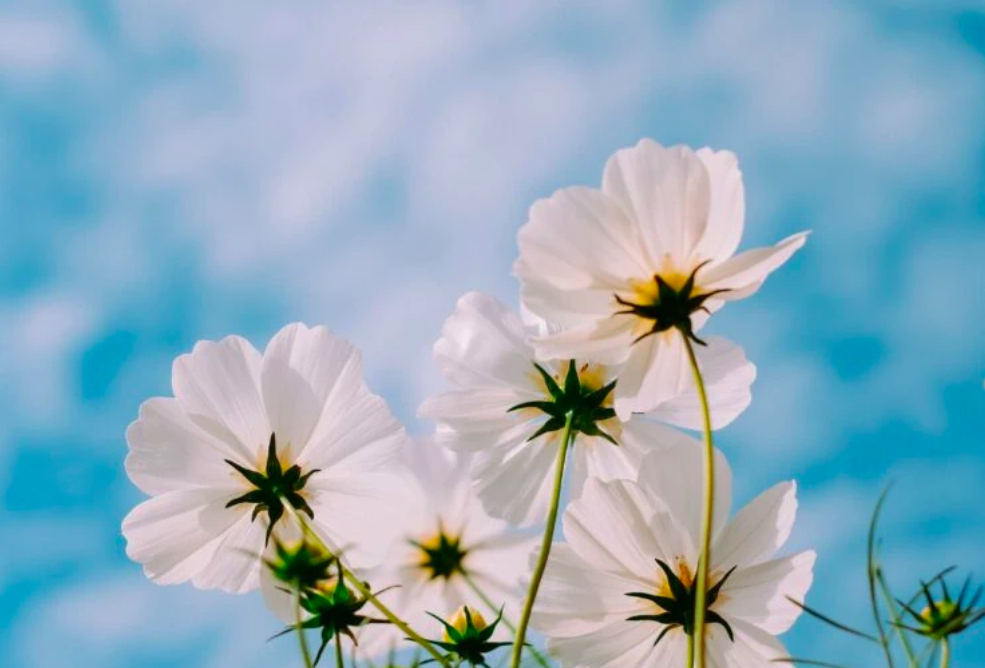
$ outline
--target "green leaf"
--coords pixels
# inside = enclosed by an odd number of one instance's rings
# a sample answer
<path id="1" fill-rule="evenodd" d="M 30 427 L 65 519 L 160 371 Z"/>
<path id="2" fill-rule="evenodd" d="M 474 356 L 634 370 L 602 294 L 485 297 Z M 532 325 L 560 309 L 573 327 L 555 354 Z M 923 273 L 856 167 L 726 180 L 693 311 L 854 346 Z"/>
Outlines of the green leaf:
<path id="1" fill-rule="evenodd" d="M 789 601 L 813 617 L 837 629 L 865 639 L 878 644 L 879 640 L 871 635 L 853 628 L 835 620 L 797 600 L 790 597 L 786 597 Z"/>
<path id="2" fill-rule="evenodd" d="M 826 662 L 800 658 L 787 657 L 785 658 L 779 658 L 771 660 L 774 663 L 788 663 L 797 665 L 812 666 L 820 668 L 847 668 L 839 664 L 830 663 Z"/>

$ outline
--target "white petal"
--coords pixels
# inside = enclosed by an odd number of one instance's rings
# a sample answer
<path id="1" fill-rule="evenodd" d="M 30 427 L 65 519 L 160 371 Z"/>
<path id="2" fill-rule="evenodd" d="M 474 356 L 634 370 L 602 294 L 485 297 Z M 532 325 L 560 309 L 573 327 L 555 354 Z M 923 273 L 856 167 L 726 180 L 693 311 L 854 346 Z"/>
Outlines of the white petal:
<path id="1" fill-rule="evenodd" d="M 501 458 L 506 456 L 524 442 L 546 421 L 546 417 L 542 416 L 538 419 L 531 419 L 511 425 L 504 425 L 501 429 L 478 432 L 457 431 L 440 424 L 436 428 L 434 438 L 437 443 L 458 453 L 477 456 L 483 453 L 500 452 L 491 456 Z M 474 477 L 475 464 L 472 468 Z"/>
<path id="2" fill-rule="evenodd" d="M 719 337 L 709 337 L 706 346 L 696 346 L 696 354 L 703 377 L 711 410 L 713 428 L 717 430 L 727 426 L 747 408 L 751 401 L 751 386 L 756 377 L 756 367 L 746 359 L 743 349 L 727 340 Z M 699 430 L 703 429 L 703 420 L 696 384 L 692 382 L 680 395 L 661 404 L 650 414 L 654 417 L 683 428 Z"/>
<path id="3" fill-rule="evenodd" d="M 773 635 L 778 635 L 787 631 L 802 613 L 801 608 L 791 603 L 789 598 L 803 603 L 813 580 L 813 568 L 817 555 L 811 550 L 797 554 L 739 569 L 730 577 L 723 588 L 721 598 L 725 602 L 715 607 L 728 619 L 740 618 Z"/>
<path id="4" fill-rule="evenodd" d="M 521 422 L 530 420 L 524 412 L 510 412 L 509 409 L 521 403 L 544 398 L 532 392 L 524 393 L 509 387 L 478 387 L 449 391 L 428 399 L 421 406 L 418 412 L 420 417 L 433 420 L 463 434 L 489 432 L 501 432 Z"/>
<path id="5" fill-rule="evenodd" d="M 709 174 L 703 162 L 690 148 L 683 146 L 665 148 L 645 138 L 634 147 L 618 151 L 607 162 L 603 177 L 603 191 L 620 202 L 638 223 L 652 260 L 657 260 L 667 255 L 679 261 L 685 261 L 698 241 L 704 235 L 708 219 L 710 202 Z"/>
<path id="6" fill-rule="evenodd" d="M 680 628 L 670 631 L 650 653 L 643 662 L 639 664 L 639 668 L 673 668 L 686 665 L 687 647 L 687 637 Z M 660 632 L 660 627 L 654 626 L 655 630 Z"/>
<path id="7" fill-rule="evenodd" d="M 290 625 L 296 623 L 296 612 L 293 597 L 286 584 L 276 579 L 268 568 L 262 568 L 260 576 L 260 588 L 265 605 L 280 622 Z M 310 615 L 303 613 L 304 618 Z"/>
<path id="8" fill-rule="evenodd" d="M 786 238 L 773 247 L 756 249 L 744 252 L 716 265 L 710 266 L 699 274 L 700 288 L 705 291 L 724 289 L 729 291 L 719 296 L 726 301 L 740 299 L 751 295 L 759 288 L 769 274 L 780 267 L 798 250 L 806 243 L 808 232 L 802 232 Z"/>
<path id="9" fill-rule="evenodd" d="M 434 354 L 440 370 L 449 381 L 463 387 L 506 387 L 526 390 L 534 387 L 533 351 L 527 340 L 527 334 L 519 317 L 495 298 L 476 292 L 470 292 L 460 298 L 453 313 L 444 324 L 441 337 L 434 346 Z"/>
<path id="10" fill-rule="evenodd" d="M 542 437 L 532 442 L 520 441 L 518 445 L 504 453 L 505 448 L 488 449 L 478 453 L 473 461 L 471 472 L 477 495 L 488 514 L 518 526 L 527 526 L 545 521 L 553 487 L 553 477 L 556 466 L 557 438 L 546 439 Z"/>
<path id="11" fill-rule="evenodd" d="M 621 206 L 600 191 L 582 187 L 559 190 L 548 199 L 539 200 L 531 207 L 529 222 L 518 233 L 520 256 L 513 270 L 521 282 L 521 294 L 524 304 L 537 315 L 570 326 L 597 319 L 612 312 L 612 293 L 623 289 L 629 280 L 652 275 L 652 267 L 646 259 L 639 228 L 625 213 Z"/>
<path id="12" fill-rule="evenodd" d="M 534 628 L 550 636 L 576 636 L 599 628 L 601 619 L 617 614 L 623 618 L 641 612 L 647 604 L 639 599 L 624 595 L 628 592 L 645 590 L 649 583 L 625 573 L 607 572 L 585 561 L 575 553 L 569 544 L 554 543 L 546 571 L 541 586 L 531 623 Z M 530 562 L 534 562 L 535 552 L 531 552 Z"/>
<path id="13" fill-rule="evenodd" d="M 770 558 L 787 540 L 793 525 L 797 510 L 796 487 L 795 482 L 785 482 L 777 485 L 762 493 L 740 511 L 716 538 L 712 551 L 713 563 L 722 568 L 743 567 Z"/>
<path id="14" fill-rule="evenodd" d="M 408 496 L 413 492 L 405 476 L 388 473 L 365 473 L 358 476 L 347 475 L 317 474 L 311 477 L 305 489 L 309 494 L 308 502 L 314 513 L 313 527 L 330 546 L 342 550 L 353 567 L 371 567 L 377 565 L 386 555 L 386 551 L 402 531 Z"/>
<path id="15" fill-rule="evenodd" d="M 225 532 L 216 548 L 215 554 L 207 567 L 196 574 L 192 581 L 195 586 L 204 589 L 219 589 L 232 593 L 244 593 L 259 587 L 260 556 L 264 549 L 267 527 L 266 514 L 260 514 L 255 521 L 251 519 L 251 514 L 244 510 L 238 520 Z"/>
<path id="16" fill-rule="evenodd" d="M 654 625 L 640 622 L 628 622 L 620 617 L 607 617 L 605 625 L 595 630 L 573 637 L 562 637 L 550 639 L 548 646 L 552 654 L 558 658 L 563 666 L 582 668 L 637 668 L 642 660 L 651 652 Z"/>
<path id="17" fill-rule="evenodd" d="M 729 151 L 714 151 L 705 147 L 696 152 L 708 171 L 710 184 L 710 204 L 707 228 L 694 249 L 694 255 L 697 262 L 708 259 L 717 260 L 724 260 L 732 256 L 738 247 L 743 232 L 745 211 L 744 189 L 741 174 L 735 154 Z"/>
<path id="18" fill-rule="evenodd" d="M 209 565 L 223 535 L 243 514 L 242 510 L 224 508 L 230 497 L 228 491 L 207 489 L 171 491 L 147 500 L 135 507 L 123 521 L 122 530 L 127 542 L 127 556 L 143 565 L 146 576 L 159 584 L 173 584 L 187 581 Z"/>
<path id="19" fill-rule="evenodd" d="M 718 625 L 713 625 L 708 629 L 707 650 L 710 660 L 709 665 L 721 668 L 775 668 L 778 664 L 777 660 L 790 657 L 785 648 L 776 638 L 757 628 L 740 620 L 730 622 L 735 635 L 735 642 L 731 641 L 722 627 Z"/>
<path id="20" fill-rule="evenodd" d="M 677 556 L 677 544 L 667 550 L 667 542 L 674 536 L 656 536 L 651 530 L 651 520 L 663 510 L 659 505 L 655 505 L 635 483 L 624 481 L 603 482 L 589 478 L 580 498 L 570 503 L 564 515 L 563 522 L 565 538 L 579 556 L 597 568 L 613 572 L 624 572 L 644 576 L 655 573 L 655 557 L 670 561 Z"/>
<path id="21" fill-rule="evenodd" d="M 615 391 L 614 407 L 621 420 L 627 421 L 633 413 L 652 411 L 664 403 L 680 396 L 693 384 L 692 374 L 681 335 L 675 329 L 643 338 L 632 346 L 629 358 L 621 371 Z"/>
<path id="22" fill-rule="evenodd" d="M 586 359 L 599 363 L 609 365 L 622 364 L 630 354 L 635 336 L 633 318 L 623 317 L 610 317 L 578 327 L 535 338 L 533 342 L 539 359 L 549 360 L 556 359 Z"/>
<path id="23" fill-rule="evenodd" d="M 358 393 L 363 380 L 360 356 L 352 344 L 334 335 L 325 327 L 309 328 L 299 322 L 282 328 L 269 343 L 264 354 L 261 379 L 263 399 L 272 430 L 277 435 L 278 453 L 293 452 L 295 457 L 304 449 L 323 414 L 331 418 L 334 412 L 325 408 L 333 398 L 335 403 L 350 402 L 354 391 Z"/>
<path id="24" fill-rule="evenodd" d="M 190 489 L 198 487 L 237 489 L 242 486 L 242 479 L 223 459 L 237 458 L 237 453 L 226 444 L 203 431 L 187 417 L 175 398 L 152 398 L 141 405 L 139 418 L 128 427 L 126 437 L 129 449 L 125 464 L 128 475 L 135 485 L 147 494 L 153 495 L 180 489 Z"/>
<path id="25" fill-rule="evenodd" d="M 495 540 L 487 540 L 478 547 L 472 549 L 466 558 L 466 566 L 475 584 L 496 606 L 496 610 L 489 610 L 494 616 L 498 611 L 498 606 L 504 606 L 504 617 L 514 623 L 519 619 L 519 614 L 526 589 L 524 580 L 528 576 L 530 556 L 537 548 L 541 537 L 512 534 L 503 534 Z"/>
<path id="26" fill-rule="evenodd" d="M 384 400 L 368 391 L 360 382 L 356 387 L 349 387 L 344 396 L 334 392 L 325 407 L 324 413 L 307 445 L 298 457 L 297 462 L 305 472 L 315 469 L 336 474 L 344 472 L 355 473 L 384 470 L 396 463 L 406 442 L 406 437 L 403 427 L 392 414 Z"/>
<path id="27" fill-rule="evenodd" d="M 269 441 L 271 431 L 259 390 L 262 358 L 249 342 L 240 337 L 230 336 L 219 342 L 205 341 L 197 343 L 191 353 L 178 356 L 173 365 L 172 381 L 174 394 L 193 423 L 237 453 L 240 464 L 255 467 L 259 454 Z"/>
<path id="28" fill-rule="evenodd" d="M 569 486 L 570 494 L 569 499 L 579 498 L 585 481 L 593 477 L 604 482 L 615 480 L 636 480 L 644 452 L 637 443 L 623 433 L 618 446 L 598 437 L 589 437 L 579 434 L 572 450 L 569 454 L 571 473 Z"/>
<path id="29" fill-rule="evenodd" d="M 409 440 L 402 451 L 402 461 L 411 474 L 409 482 L 415 482 L 415 498 L 411 499 L 414 505 L 408 517 L 407 533 L 419 531 L 431 532 L 438 517 L 452 527 L 459 527 L 469 516 L 470 506 L 479 506 L 473 497 L 468 476 L 471 461 L 469 457 L 456 454 L 441 446 L 430 438 Z"/>
<path id="30" fill-rule="evenodd" d="M 684 528 L 694 545 L 699 545 L 703 507 L 703 449 L 697 442 L 648 454 L 644 459 L 639 478 L 639 486 L 647 494 L 654 504 L 661 503 L 680 526 Z M 726 524 L 731 507 L 732 479 L 730 467 L 722 452 L 715 448 L 715 483 L 713 523 L 713 534 Z"/>

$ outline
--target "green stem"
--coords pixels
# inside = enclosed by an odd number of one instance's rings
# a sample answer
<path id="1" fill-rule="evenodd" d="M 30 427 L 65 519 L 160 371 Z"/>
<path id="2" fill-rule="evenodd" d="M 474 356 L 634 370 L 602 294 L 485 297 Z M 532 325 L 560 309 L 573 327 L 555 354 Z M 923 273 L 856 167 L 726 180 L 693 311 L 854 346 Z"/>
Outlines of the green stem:
<path id="1" fill-rule="evenodd" d="M 408 638 L 422 647 L 436 661 L 447 668 L 448 664 L 443 655 L 428 641 L 417 633 L 405 622 L 396 615 L 371 592 L 362 581 L 357 578 L 340 560 L 340 564 L 345 578 L 355 589 L 395 626 L 405 633 Z"/>
<path id="2" fill-rule="evenodd" d="M 682 335 L 697 389 L 702 411 L 704 434 L 704 493 L 699 557 L 697 567 L 695 611 L 694 610 L 695 668 L 705 668 L 705 622 L 707 605 L 706 600 L 709 571 L 714 501 L 714 445 L 710 409 L 703 377 L 691 341 L 686 335 Z M 690 662 L 687 668 L 692 668 Z"/>
<path id="3" fill-rule="evenodd" d="M 466 583 L 473 592 L 483 603 L 491 614 L 498 614 L 499 610 L 491 600 L 480 587 L 476 584 L 471 575 L 464 573 L 463 577 Z M 538 651 L 535 647 L 531 646 L 530 650 L 538 664 L 544 668 L 552 668 L 546 657 Z M 516 627 L 508 618 L 504 616 L 502 622 L 515 638 L 516 634 Z"/>
<path id="4" fill-rule="evenodd" d="M 694 660 L 694 648 L 695 650 L 694 635 L 687 635 L 687 661 L 686 668 L 692 668 Z"/>
<path id="5" fill-rule="evenodd" d="M 335 644 L 336 664 L 337 668 L 344 668 L 344 659 L 342 650 L 341 637 L 341 633 L 335 633 Z"/>
<path id="6" fill-rule="evenodd" d="M 303 625 L 301 601 L 301 591 L 300 586 L 296 584 L 293 588 L 293 593 L 295 613 L 296 629 L 299 641 L 299 646 L 305 668 L 313 668 L 313 665 Z"/>
<path id="7" fill-rule="evenodd" d="M 515 637 L 510 666 L 514 668 L 519 668 L 521 660 L 527 629 L 542 578 L 546 569 L 547 563 L 551 548 L 559 509 L 567 453 L 572 437 L 572 425 L 574 414 L 568 413 L 566 420 L 557 457 L 552 500 L 548 515 L 538 560 L 532 578 Z"/>
<path id="8" fill-rule="evenodd" d="M 881 568 L 879 568 L 876 573 L 876 577 L 878 585 L 891 616 L 891 626 L 895 627 L 900 642 L 907 657 L 909 668 L 919 668 L 919 663 L 904 629 L 899 625 L 902 620 L 901 614 L 892 596 Z"/>
<path id="9" fill-rule="evenodd" d="M 941 641 L 941 645 L 942 649 L 941 658 L 940 668 L 949 668 L 950 662 L 950 647 L 948 638 L 944 637 Z"/>
<path id="10" fill-rule="evenodd" d="M 336 556 L 344 578 L 391 623 L 407 636 L 407 638 L 421 646 L 437 663 L 445 668 L 450 668 L 446 659 L 430 642 L 417 633 L 405 622 L 395 614 L 372 593 L 362 581 L 352 573 L 342 560 L 341 555 Z M 335 554 L 334 550 L 316 533 L 302 516 L 284 499 L 283 504 L 302 529 L 304 535 L 311 538 L 324 550 L 329 554 Z"/>

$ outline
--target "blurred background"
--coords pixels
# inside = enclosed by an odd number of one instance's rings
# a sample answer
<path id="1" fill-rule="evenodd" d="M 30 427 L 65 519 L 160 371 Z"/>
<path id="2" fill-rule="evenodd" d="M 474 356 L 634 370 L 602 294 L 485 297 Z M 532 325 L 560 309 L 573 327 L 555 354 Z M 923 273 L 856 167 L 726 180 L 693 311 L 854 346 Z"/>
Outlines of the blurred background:
<path id="1" fill-rule="evenodd" d="M 917 580 L 953 563 L 985 579 L 985 189 L 985 8 L 979 0 L 765 1 L 698 3 L 598 2 L 345 3 L 244 1 L 0 0 L 0 664 L 17 667 L 299 666 L 292 641 L 262 642 L 279 628 L 257 599 L 154 586 L 125 556 L 119 521 L 142 496 L 126 479 L 124 431 L 143 399 L 170 393 L 170 361 L 198 340 L 240 333 L 259 346 L 289 320 L 328 325 L 363 348 L 370 385 L 386 396 L 414 434 L 429 428 L 414 417 L 417 403 L 442 386 L 429 349 L 459 294 L 478 288 L 515 305 L 515 235 L 532 201 L 570 184 L 598 185 L 606 157 L 642 137 L 735 150 L 744 168 L 748 205 L 746 247 L 765 244 L 802 229 L 813 229 L 810 243 L 753 299 L 726 309 L 713 328 L 741 343 L 760 369 L 752 408 L 719 438 L 735 469 L 740 503 L 781 479 L 798 479 L 802 504 L 792 547 L 816 547 L 821 554 L 810 602 L 852 623 L 866 624 L 864 538 L 870 512 L 883 485 L 896 480 L 885 518 L 884 560 L 901 597 L 917 589 Z M 863 666 L 876 664 L 865 645 L 805 619 L 786 639 L 794 653 Z M 955 666 L 985 666 L 985 636 L 977 629 L 956 642 Z"/>

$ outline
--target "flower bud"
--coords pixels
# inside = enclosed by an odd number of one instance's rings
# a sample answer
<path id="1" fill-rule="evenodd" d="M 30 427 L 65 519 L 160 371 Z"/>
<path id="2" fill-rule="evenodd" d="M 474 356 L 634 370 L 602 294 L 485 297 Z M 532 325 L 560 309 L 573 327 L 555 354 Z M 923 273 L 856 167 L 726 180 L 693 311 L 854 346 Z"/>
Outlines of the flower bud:
<path id="1" fill-rule="evenodd" d="M 468 606 L 462 605 L 448 618 L 448 623 L 461 634 L 465 636 L 471 619 L 471 627 L 476 631 L 483 631 L 488 625 L 481 613 L 477 610 Z M 446 630 L 444 638 L 446 642 L 451 642 L 452 640 Z"/>

